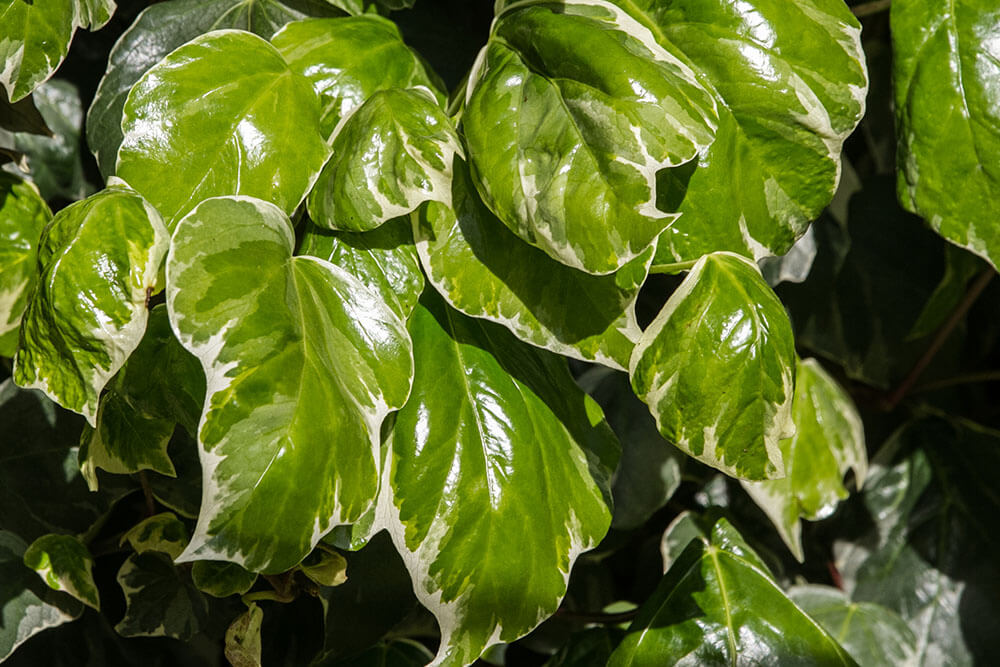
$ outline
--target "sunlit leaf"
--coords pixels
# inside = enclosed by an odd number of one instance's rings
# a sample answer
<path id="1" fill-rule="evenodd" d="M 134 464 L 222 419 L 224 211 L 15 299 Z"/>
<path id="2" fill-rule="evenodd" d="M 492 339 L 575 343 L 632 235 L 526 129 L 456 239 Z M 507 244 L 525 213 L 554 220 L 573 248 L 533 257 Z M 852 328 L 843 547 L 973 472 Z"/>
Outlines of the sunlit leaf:
<path id="1" fill-rule="evenodd" d="M 9 174 L 0 171 L 0 356 L 12 356 L 16 350 L 19 326 L 30 295 L 37 281 L 37 252 L 42 231 L 52 215 L 35 185 Z"/>
<path id="2" fill-rule="evenodd" d="M 92 575 L 93 559 L 85 545 L 72 535 L 47 534 L 35 540 L 24 553 L 23 562 L 40 576 L 51 589 L 64 592 L 95 609 L 100 609 L 99 594 Z"/>

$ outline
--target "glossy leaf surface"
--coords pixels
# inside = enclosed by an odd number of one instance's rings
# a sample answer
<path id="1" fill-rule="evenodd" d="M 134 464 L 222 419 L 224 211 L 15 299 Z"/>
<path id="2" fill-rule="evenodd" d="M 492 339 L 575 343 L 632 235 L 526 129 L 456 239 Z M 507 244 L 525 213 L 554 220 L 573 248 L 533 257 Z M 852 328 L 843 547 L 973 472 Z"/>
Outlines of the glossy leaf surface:
<path id="1" fill-rule="evenodd" d="M 207 621 L 208 605 L 204 597 L 193 585 L 187 575 L 175 566 L 169 557 L 162 553 L 150 551 L 146 553 L 132 554 L 120 568 L 117 578 L 126 598 L 126 609 L 124 617 L 114 628 L 123 637 L 149 636 L 154 637 L 170 637 L 186 641 L 199 632 Z"/>
<path id="2" fill-rule="evenodd" d="M 700 461 L 741 479 L 758 480 L 784 477 L 784 466 L 779 441 L 794 434 L 791 416 L 796 356 L 790 323 L 782 305 L 764 281 L 754 263 L 731 253 L 714 253 L 701 258 L 641 337 L 631 357 L 630 372 L 633 389 L 649 407 L 663 436 Z"/>
<path id="3" fill-rule="evenodd" d="M 381 17 L 370 14 L 338 19 L 315 19 L 291 23 L 271 40 L 293 70 L 307 77 L 322 101 L 322 126 L 325 137 L 330 137 L 339 124 L 347 118 L 371 96 L 381 90 L 413 88 L 420 86 L 436 91 L 437 87 L 419 57 L 405 45 L 395 24 Z"/>
<path id="4" fill-rule="evenodd" d="M 0 660 L 4 660 L 20 645 L 39 632 L 73 620 L 82 613 L 83 605 L 67 595 L 53 591 L 30 569 L 22 563 L 23 555 L 28 546 L 19 536 L 6 530 L 0 530 Z"/>
<path id="5" fill-rule="evenodd" d="M 19 385 L 41 389 L 62 406 L 84 415 L 93 426 L 96 422 L 99 394 L 141 341 L 147 320 L 146 300 L 157 288 L 157 279 L 170 237 L 156 210 L 127 186 L 119 183 L 60 211 L 46 230 L 39 244 L 40 279 L 26 310 L 20 332 L 20 346 L 14 359 L 13 378 Z"/>
<path id="6" fill-rule="evenodd" d="M 894 612 L 880 605 L 864 602 L 859 603 L 853 602 L 840 590 L 832 587 L 815 585 L 804 585 L 794 587 L 788 591 L 789 597 L 802 609 L 827 630 L 860 665 L 875 667 L 894 667 L 898 665 L 911 664 L 916 639 L 904 621 Z"/>
<path id="7" fill-rule="evenodd" d="M 48 0 L 44 2 L 27 2 L 23 0 L 3 0 L 0 4 L 0 62 L 4 63 L 0 75 L 0 83 L 12 103 L 22 99 L 50 76 L 66 56 L 76 28 L 98 29 L 108 21 L 116 8 L 115 0 Z"/>
<path id="8" fill-rule="evenodd" d="M 924 217 L 941 236 L 989 260 L 995 267 L 1000 261 L 1000 227 L 995 223 L 994 203 L 1000 195 L 1000 98 L 995 81 L 1000 74 L 999 53 L 993 36 L 1000 30 L 1000 13 L 991 1 L 961 0 L 947 3 L 909 2 L 894 5 L 891 14 L 896 112 L 899 145 L 897 153 L 899 198 L 906 208 Z"/>
<path id="9" fill-rule="evenodd" d="M 425 88 L 403 90 L 393 89 L 376 92 L 352 114 L 337 132 L 332 148 L 333 156 L 324 168 L 308 200 L 308 210 L 313 221 L 328 228 L 359 232 L 374 229 L 391 219 L 410 213 L 424 201 L 436 201 L 448 204 L 451 200 L 452 163 L 456 154 L 463 154 L 459 138 L 448 116 L 438 106 L 433 94 Z"/>
<path id="10" fill-rule="evenodd" d="M 432 202 L 413 215 L 414 235 L 420 256 L 430 281 L 453 307 L 468 315 L 503 324 L 523 341 L 568 356 L 625 370 L 632 350 L 641 333 L 634 312 L 635 299 L 646 274 L 653 253 L 650 249 L 611 276 L 596 276 L 568 267 L 522 241 L 505 226 L 482 203 L 467 165 L 457 160 L 452 188 L 452 207 Z M 586 305 L 566 307 L 578 299 L 586 299 Z"/>
<path id="11" fill-rule="evenodd" d="M 7 173 L 0 173 L 0 356 L 13 356 L 16 349 L 19 325 L 30 295 L 37 281 L 37 251 L 42 232 L 52 215 L 36 186 Z"/>
<path id="12" fill-rule="evenodd" d="M 773 661 L 782 664 L 856 665 L 851 658 L 824 629 L 794 604 L 775 583 L 764 565 L 727 521 L 722 519 L 713 526 L 710 536 L 695 539 L 673 564 L 650 599 L 644 604 L 621 644 L 608 661 L 610 666 L 696 664 L 741 664 L 755 660 Z"/>
<path id="13" fill-rule="evenodd" d="M 48 534 L 35 540 L 24 552 L 23 562 L 40 576 L 51 589 L 64 592 L 94 609 L 100 610 L 99 594 L 92 575 L 93 560 L 86 546 L 75 537 L 70 535 Z"/>
<path id="14" fill-rule="evenodd" d="M 199 524 L 182 560 L 210 559 L 236 562 L 253 571 L 281 572 L 297 564 L 332 526 L 358 520 L 373 503 L 378 487 L 379 428 L 386 413 L 405 402 L 412 374 L 411 348 L 403 321 L 358 280 L 329 262 L 312 257 L 292 257 L 294 238 L 290 220 L 274 205 L 250 198 L 232 197 L 206 200 L 177 226 L 167 265 L 167 302 L 172 325 L 183 345 L 201 361 L 208 382 L 199 431 L 204 484 Z"/>
<path id="15" fill-rule="evenodd" d="M 656 263 L 693 260 L 708 252 L 728 250 L 756 258 L 786 252 L 832 198 L 839 179 L 841 145 L 863 116 L 868 80 L 860 39 L 860 26 L 843 2 L 832 0 L 752 0 L 736 3 L 725 0 L 681 1 L 639 0 L 627 4 L 636 16 L 654 26 L 654 34 L 683 53 L 712 88 L 717 101 L 720 120 L 715 142 L 699 155 L 696 168 L 663 173 L 660 182 L 661 204 L 678 208 L 682 215 L 661 239 Z"/>
<path id="16" fill-rule="evenodd" d="M 424 286 L 424 278 L 413 240 L 408 219 L 404 218 L 386 224 L 375 230 L 363 233 L 337 232 L 323 229 L 310 224 L 307 228 L 299 253 L 324 259 L 350 273 L 374 293 L 402 319 L 407 319 L 417 303 Z"/>
<path id="17" fill-rule="evenodd" d="M 214 196 L 237 194 L 263 198 L 291 214 L 307 194 L 329 153 L 320 130 L 318 101 L 306 79 L 292 71 L 273 47 L 261 38 L 243 31 L 219 30 L 198 37 L 177 49 L 145 73 L 128 94 L 122 122 L 124 137 L 119 151 L 116 172 L 158 208 L 172 231 L 178 220 L 201 201 Z M 163 169 L 161 165 L 175 165 L 173 169 Z"/>
<path id="18" fill-rule="evenodd" d="M 562 263 L 595 274 L 611 273 L 644 252 L 677 215 L 657 209 L 656 172 L 687 162 L 713 141 L 718 119 L 715 100 L 672 44 L 658 41 L 653 30 L 616 5 L 602 0 L 577 0 L 567 3 L 508 3 L 495 22 L 489 43 L 480 55 L 469 83 L 463 125 L 472 163 L 485 202 L 512 231 Z"/>
<path id="19" fill-rule="evenodd" d="M 742 482 L 745 489 L 772 521 L 783 539 L 798 560 L 803 561 L 800 518 L 815 520 L 826 518 L 848 494 L 842 480 L 849 469 L 853 470 L 856 488 L 863 486 L 867 465 L 867 456 L 862 422 L 851 399 L 814 358 L 797 363 L 792 415 L 796 431 L 794 436 L 780 442 L 786 475 L 781 479 L 759 482 Z"/>
<path id="20" fill-rule="evenodd" d="M 149 469 L 168 476 L 176 476 L 176 471 L 167 453 L 167 448 L 176 425 L 180 425 L 192 434 L 196 433 L 205 391 L 204 377 L 197 359 L 182 347 L 171 330 L 165 306 L 159 305 L 151 310 L 145 335 L 125 365 L 109 384 L 98 408 L 96 428 L 87 428 L 81 440 L 80 466 L 90 487 L 95 490 L 98 485 L 97 468 L 121 475 Z"/>
<path id="21" fill-rule="evenodd" d="M 553 355 L 530 348 L 496 325 L 463 317 L 434 297 L 417 309 L 409 321 L 417 366 L 412 396 L 397 416 L 391 439 L 388 478 L 380 503 L 377 524 L 387 527 L 411 574 L 418 599 L 437 616 L 443 638 L 435 664 L 469 664 L 491 644 L 523 636 L 554 611 L 565 592 L 568 575 L 576 556 L 599 541 L 609 526 L 608 481 L 618 457 L 617 446 L 598 406 L 575 387 L 563 363 Z M 532 516 L 532 530 L 526 532 L 524 520 Z"/>
<path id="22" fill-rule="evenodd" d="M 87 116 L 87 141 L 105 178 L 114 175 L 118 150 L 123 138 L 121 123 L 126 98 L 131 88 L 145 72 L 175 49 L 200 35 L 219 29 L 237 29 L 249 31 L 269 40 L 286 23 L 317 15 L 338 14 L 338 10 L 324 0 L 293 1 L 288 3 L 275 0 L 172 0 L 148 6 L 118 40 L 108 59 L 107 71 L 101 81 Z"/>

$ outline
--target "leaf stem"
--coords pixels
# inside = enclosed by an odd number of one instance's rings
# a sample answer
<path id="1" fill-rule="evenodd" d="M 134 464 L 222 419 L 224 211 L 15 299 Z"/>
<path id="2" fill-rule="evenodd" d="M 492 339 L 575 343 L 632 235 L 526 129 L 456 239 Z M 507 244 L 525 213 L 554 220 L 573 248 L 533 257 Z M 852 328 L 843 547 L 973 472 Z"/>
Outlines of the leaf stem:
<path id="1" fill-rule="evenodd" d="M 155 505 L 155 501 L 150 483 L 144 469 L 138 472 L 138 477 L 142 488 L 146 507 L 147 518 L 156 514 Z"/>
<path id="2" fill-rule="evenodd" d="M 851 8 L 852 13 L 859 18 L 869 16 L 890 9 L 891 4 L 891 0 L 873 0 L 855 6 Z"/>
<path id="3" fill-rule="evenodd" d="M 947 320 L 938 330 L 931 343 L 909 373 L 886 399 L 884 406 L 887 411 L 893 410 L 909 392 L 924 371 L 947 340 L 954 329 L 966 314 L 976 300 L 989 284 L 995 273 L 992 267 L 979 274 L 972 283 L 962 300 L 956 307 Z"/>
<path id="4" fill-rule="evenodd" d="M 690 270 L 696 264 L 697 260 L 691 260 L 689 261 L 663 264 L 655 264 L 650 266 L 649 273 L 652 274 L 674 274 Z"/>

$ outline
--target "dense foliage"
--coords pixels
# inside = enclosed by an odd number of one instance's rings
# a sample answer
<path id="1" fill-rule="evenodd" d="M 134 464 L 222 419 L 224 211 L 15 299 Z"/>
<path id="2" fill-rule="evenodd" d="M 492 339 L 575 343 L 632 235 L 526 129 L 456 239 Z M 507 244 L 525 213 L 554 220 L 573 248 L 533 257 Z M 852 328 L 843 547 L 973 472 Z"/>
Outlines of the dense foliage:
<path id="1" fill-rule="evenodd" d="M 1000 663 L 1000 504 L 991 473 L 1000 470 L 1000 284 L 992 279 L 1000 254 L 1000 5 L 994 0 L 881 0 L 849 5 L 840 0 L 378 0 L 44 0 L 0 0 L 0 634 L 0 659 L 11 665 L 574 665 L 761 664 L 959 665 Z"/>

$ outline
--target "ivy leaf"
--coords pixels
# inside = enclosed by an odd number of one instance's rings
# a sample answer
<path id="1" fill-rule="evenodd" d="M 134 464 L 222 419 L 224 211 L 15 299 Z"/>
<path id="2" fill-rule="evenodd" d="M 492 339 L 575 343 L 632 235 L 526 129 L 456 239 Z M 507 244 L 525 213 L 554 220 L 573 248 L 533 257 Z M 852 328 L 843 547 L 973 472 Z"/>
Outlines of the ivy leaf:
<path id="1" fill-rule="evenodd" d="M 32 96 L 28 96 L 13 104 L 8 100 L 5 89 L 0 94 L 0 130 L 10 133 L 28 133 L 46 136 L 52 136 L 52 132 L 45 121 L 35 104 Z"/>
<path id="2" fill-rule="evenodd" d="M 275 0 L 172 0 L 147 6 L 117 41 L 108 59 L 108 65 L 87 116 L 87 142 L 95 157 L 105 179 L 115 174 L 116 157 L 123 138 L 121 123 L 126 99 L 131 88 L 145 72 L 174 50 L 200 35 L 219 29 L 243 29 L 269 40 L 286 23 L 317 15 L 340 14 L 338 10 L 322 0 L 282 2 Z"/>
<path id="3" fill-rule="evenodd" d="M 252 588 L 257 578 L 257 574 L 248 571 L 236 564 L 228 562 L 199 560 L 192 564 L 191 574 L 193 582 L 198 589 L 207 594 L 217 598 L 224 598 L 233 595 L 243 595 Z"/>
<path id="4" fill-rule="evenodd" d="M 83 612 L 83 605 L 68 595 L 53 591 L 45 585 L 33 571 L 24 565 L 23 556 L 28 546 L 20 537 L 6 530 L 0 530 L 0 661 L 8 658 L 17 647 L 39 632 L 76 619 Z"/>
<path id="5" fill-rule="evenodd" d="M 248 610 L 234 620 L 227 630 L 225 637 L 225 655 L 230 664 L 234 667 L 260 667 L 262 663 L 261 627 L 263 622 L 263 611 L 252 601 L 248 606 Z"/>
<path id="6" fill-rule="evenodd" d="M 308 223 L 299 254 L 315 256 L 328 261 L 350 273 L 389 306 L 401 320 L 406 320 L 416 305 L 425 285 L 408 218 L 388 222 L 375 230 L 363 233 L 337 232 L 323 229 Z"/>
<path id="7" fill-rule="evenodd" d="M 320 586 L 338 586 L 344 584 L 348 579 L 347 571 L 348 567 L 346 559 L 338 553 L 319 548 L 312 552 L 299 566 L 304 575 Z"/>
<path id="8" fill-rule="evenodd" d="M 455 162 L 451 207 L 433 202 L 413 214 L 414 239 L 428 278 L 452 306 L 465 314 L 503 324 L 523 341 L 574 358 L 625 369 L 634 346 L 641 334 L 633 307 L 653 255 L 651 248 L 613 275 L 595 276 L 566 266 L 518 238 L 486 208 L 475 189 L 469 168 L 461 159 Z M 586 299 L 584 307 L 566 307 L 580 297 Z"/>
<path id="9" fill-rule="evenodd" d="M 382 90 L 374 94 L 350 116 L 337 132 L 332 148 L 333 156 L 324 168 L 307 202 L 310 218 L 321 226 L 348 231 L 369 231 L 392 219 L 413 212 L 423 201 L 451 202 L 452 161 L 456 153 L 463 154 L 459 138 L 449 118 L 438 105 L 433 94 L 427 88 Z"/>
<path id="10" fill-rule="evenodd" d="M 495 20 L 489 42 L 479 57 L 469 80 L 463 124 L 472 165 L 486 205 L 516 234 L 564 264 L 598 275 L 613 272 L 643 253 L 678 216 L 656 208 L 656 172 L 688 162 L 713 141 L 718 120 L 716 102 L 674 45 L 657 40 L 654 31 L 615 4 L 601 0 L 581 0 L 569 3 L 508 3 Z"/>
<path id="11" fill-rule="evenodd" d="M 81 469 L 91 489 L 98 488 L 97 468 L 119 475 L 149 470 L 173 477 L 177 473 L 166 451 L 176 425 L 180 424 L 190 433 L 195 434 L 205 392 L 204 378 L 197 360 L 181 346 L 171 330 L 165 305 L 158 305 L 150 311 L 146 332 L 139 345 L 109 385 L 101 400 L 96 417 L 96 428 L 86 428 L 81 440 L 80 461 Z"/>
<path id="12" fill-rule="evenodd" d="M 164 512 L 147 518 L 134 526 L 122 536 L 121 543 L 128 542 L 137 553 L 158 552 L 168 555 L 172 559 L 176 559 L 183 551 L 188 542 L 187 527 L 172 512 Z"/>
<path id="13" fill-rule="evenodd" d="M 12 357 L 16 350 L 19 326 L 30 295 L 37 281 L 37 250 L 42 231 L 52 215 L 36 186 L 6 172 L 0 172 L 0 356 Z"/>
<path id="14" fill-rule="evenodd" d="M 784 477 L 784 465 L 779 441 L 794 434 L 792 419 L 795 354 L 791 325 L 781 303 L 767 285 L 754 263 L 733 253 L 714 253 L 699 260 L 642 336 L 631 357 L 630 374 L 635 394 L 649 406 L 661 433 L 689 455 L 732 476 L 749 481 Z"/>
<path id="15" fill-rule="evenodd" d="M 62 406 L 83 415 L 94 427 L 100 392 L 141 341 L 147 320 L 146 300 L 157 287 L 157 277 L 170 238 L 158 213 L 144 199 L 119 181 L 100 192 L 59 212 L 45 231 L 39 243 L 39 287 L 33 292 L 21 325 L 20 346 L 14 358 L 13 378 L 20 386 L 41 389 Z"/>
<path id="16" fill-rule="evenodd" d="M 4 65 L 0 75 L 0 82 L 11 102 L 16 102 L 28 95 L 54 72 L 67 54 L 76 28 L 98 29 L 107 23 L 116 8 L 115 0 L 47 0 L 43 2 L 26 2 L 22 0 L 4 0 L 0 5 L 0 60 Z"/>
<path id="17" fill-rule="evenodd" d="M 336 128 L 371 96 L 381 90 L 424 87 L 434 92 L 440 104 L 444 102 L 432 75 L 424 66 L 419 56 L 405 45 L 397 27 L 393 22 L 372 13 L 340 19 L 314 19 L 291 23 L 273 37 L 272 42 L 294 71 L 307 76 L 322 102 L 322 125 L 324 137 L 330 137 Z"/>
<path id="18" fill-rule="evenodd" d="M 996 164 L 1000 151 L 1000 109 L 994 92 L 996 76 L 1000 76 L 997 47 L 992 37 L 1000 28 L 1000 17 L 988 3 L 974 2 L 943 3 L 898 3 L 891 11 L 895 105 L 899 146 L 897 152 L 899 197 L 904 207 L 926 219 L 934 230 L 948 240 L 984 257 L 995 266 L 1000 262 L 1000 230 L 993 220 L 994 203 L 1000 196 L 1000 169 Z"/>
<path id="19" fill-rule="evenodd" d="M 176 227 L 167 264 L 167 303 L 172 324 L 182 344 L 202 362 L 208 389 L 199 431 L 204 484 L 201 511 L 193 539 L 180 560 L 212 559 L 236 562 L 252 571 L 283 572 L 298 563 L 333 525 L 355 522 L 371 507 L 377 491 L 380 423 L 389 411 L 405 403 L 412 375 L 412 350 L 403 322 L 356 278 L 326 261 L 311 257 L 292 257 L 294 234 L 290 220 L 275 205 L 246 197 L 221 197 L 204 201 Z"/>
<path id="20" fill-rule="evenodd" d="M 308 193 L 329 153 L 320 129 L 318 102 L 306 79 L 291 71 L 274 47 L 252 33 L 222 29 L 201 36 L 180 47 L 147 71 L 131 90 L 125 104 L 122 125 L 124 136 L 119 152 L 116 172 L 157 206 L 172 231 L 178 220 L 203 200 L 218 195 L 237 194 L 264 198 L 290 215 Z M 163 169 L 163 165 L 187 165 L 177 169 Z"/>
<path id="21" fill-rule="evenodd" d="M 785 253 L 831 200 L 839 180 L 841 146 L 863 116 L 868 81 L 858 22 L 844 3 L 825 0 L 750 0 L 737 4 L 724 0 L 684 3 L 641 0 L 634 14 L 655 26 L 654 34 L 683 53 L 716 96 L 720 119 L 715 141 L 689 169 L 661 173 L 661 205 L 678 208 L 682 215 L 660 241 L 656 263 L 691 261 L 709 252 L 728 250 L 756 258 Z"/>
<path id="22" fill-rule="evenodd" d="M 853 602 L 841 591 L 833 587 L 814 585 L 800 585 L 787 590 L 789 598 L 827 630 L 860 665 L 875 667 L 890 667 L 912 663 L 916 639 L 902 618 L 891 610 L 876 604 L 864 602 Z"/>
<path id="23" fill-rule="evenodd" d="M 708 536 L 693 540 L 673 564 L 653 594 L 641 608 L 628 633 L 609 661 L 609 666 L 696 664 L 737 664 L 749 656 L 763 656 L 779 664 L 856 665 L 852 659 L 826 631 L 793 603 L 776 584 L 764 565 L 725 519 L 719 519 Z"/>
<path id="24" fill-rule="evenodd" d="M 100 610 L 99 594 L 92 575 L 93 560 L 87 548 L 79 539 L 71 535 L 49 534 L 36 539 L 24 552 L 23 562 L 40 576 L 51 589 L 65 592 L 74 598 L 95 609 Z"/>
<path id="25" fill-rule="evenodd" d="M 125 615 L 114 629 L 123 637 L 149 636 L 154 637 L 164 636 L 186 641 L 199 632 L 208 620 L 208 605 L 206 599 L 194 586 L 187 575 L 175 567 L 169 556 L 156 550 L 130 555 L 118 572 L 117 579 L 124 593 L 126 601 Z"/>
<path id="26" fill-rule="evenodd" d="M 511 641 L 529 632 L 556 609 L 566 590 L 570 568 L 579 553 L 596 545 L 608 529 L 610 518 L 608 482 L 618 456 L 617 445 L 596 404 L 576 388 L 563 362 L 551 354 L 525 346 L 499 326 L 462 316 L 429 295 L 409 320 L 417 363 L 412 396 L 395 419 L 376 527 L 387 527 L 409 571 L 418 599 L 437 617 L 442 635 L 437 664 L 469 664 L 491 644 Z M 531 517 L 532 531 L 525 530 L 525 517 Z"/>
<path id="27" fill-rule="evenodd" d="M 746 491 L 768 516 L 791 551 L 800 562 L 804 560 L 799 519 L 818 520 L 828 517 L 848 494 L 842 479 L 850 468 L 854 471 L 856 488 L 861 489 L 866 474 L 867 462 L 863 424 L 851 399 L 814 358 L 797 363 L 792 415 L 796 431 L 794 436 L 780 443 L 786 474 L 782 479 L 758 482 L 741 482 Z"/>

